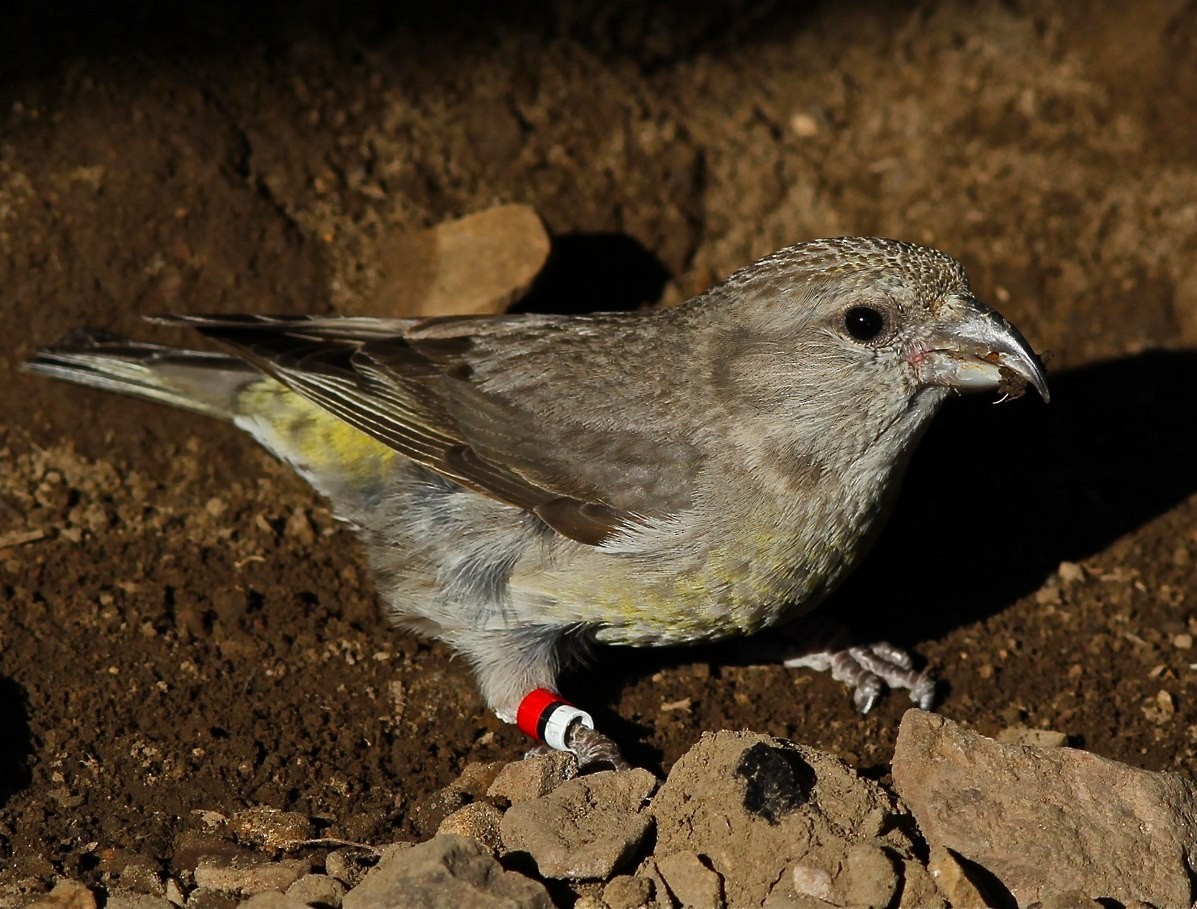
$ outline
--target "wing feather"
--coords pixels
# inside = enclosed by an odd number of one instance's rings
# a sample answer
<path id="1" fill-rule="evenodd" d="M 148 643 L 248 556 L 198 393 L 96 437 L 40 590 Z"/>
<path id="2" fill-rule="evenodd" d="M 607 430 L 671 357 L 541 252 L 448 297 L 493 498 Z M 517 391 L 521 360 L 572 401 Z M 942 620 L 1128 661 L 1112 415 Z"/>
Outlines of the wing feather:
<path id="1" fill-rule="evenodd" d="M 525 446 L 529 415 L 477 387 L 470 357 L 476 346 L 470 332 L 480 327 L 479 320 L 405 320 L 248 316 L 160 316 L 161 321 L 187 325 L 229 347 L 297 393 L 417 463 L 461 485 L 533 513 L 564 536 L 594 546 L 641 519 L 637 513 L 614 507 L 601 491 L 546 464 L 544 470 L 517 457 L 518 465 L 505 461 L 504 450 Z M 485 328 L 500 334 L 490 340 L 501 344 L 504 330 L 518 336 L 523 326 L 560 324 L 554 317 L 485 319 Z M 453 334 L 454 322 L 461 322 L 462 332 Z M 481 448 L 475 435 L 485 438 Z"/>

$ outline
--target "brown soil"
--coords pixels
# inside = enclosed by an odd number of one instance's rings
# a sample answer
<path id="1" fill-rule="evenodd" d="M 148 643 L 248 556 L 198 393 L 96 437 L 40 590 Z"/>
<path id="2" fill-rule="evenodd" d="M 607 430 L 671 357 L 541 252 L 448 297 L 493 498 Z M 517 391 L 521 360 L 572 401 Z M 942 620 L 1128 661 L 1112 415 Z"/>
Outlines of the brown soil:
<path id="1" fill-rule="evenodd" d="M 120 1 L 65 15 L 51 3 L 5 10 L 0 34 L 0 370 L 0 599 L 0 884 L 37 888 L 63 872 L 100 884 L 134 858 L 168 870 L 198 815 L 263 804 L 316 815 L 326 834 L 377 843 L 432 833 L 439 812 L 432 795 L 471 761 L 514 757 L 526 742 L 485 712 L 464 665 L 383 623 L 354 543 L 300 481 L 233 430 L 190 416 L 17 373 L 34 348 L 81 324 L 177 342 L 138 316 L 158 311 L 350 311 L 378 285 L 381 239 L 507 201 L 536 205 L 556 238 L 554 259 L 530 306 L 568 311 L 679 299 L 775 247 L 817 236 L 868 232 L 934 244 L 964 261 L 978 290 L 1051 355 L 1053 403 L 960 401 L 940 420 L 918 456 L 893 524 L 857 578 L 826 607 L 865 635 L 885 635 L 917 651 L 945 681 L 940 711 L 987 734 L 1017 722 L 1065 731 L 1076 745 L 1147 768 L 1197 774 L 1194 638 L 1197 634 L 1197 426 L 1189 386 L 1197 361 L 1197 6 L 1190 0 L 1125 4 L 809 3 L 634 4 L 602 0 L 495 13 L 490 6 L 355 4 L 201 4 L 171 21 L 148 5 Z M 704 729 L 747 728 L 792 738 L 884 773 L 905 699 L 893 694 L 865 718 L 829 677 L 735 663 L 727 649 L 603 653 L 565 684 L 646 767 L 665 771 Z"/>

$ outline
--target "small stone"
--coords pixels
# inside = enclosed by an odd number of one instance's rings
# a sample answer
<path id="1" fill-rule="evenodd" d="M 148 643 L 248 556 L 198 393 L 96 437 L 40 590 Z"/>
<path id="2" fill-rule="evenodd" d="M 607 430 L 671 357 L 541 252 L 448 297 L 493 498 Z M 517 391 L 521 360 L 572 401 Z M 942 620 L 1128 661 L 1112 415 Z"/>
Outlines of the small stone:
<path id="1" fill-rule="evenodd" d="M 498 773 L 486 791 L 487 796 L 506 799 L 512 804 L 536 799 L 546 795 L 562 783 L 577 776 L 577 758 L 571 754 L 560 752 L 552 752 L 547 754 L 528 757 L 522 760 L 506 764 Z"/>
<path id="2" fill-rule="evenodd" d="M 508 764 L 502 761 L 492 762 L 470 762 L 463 769 L 457 779 L 448 787 L 477 799 L 487 794 L 489 788 L 500 773 Z"/>
<path id="3" fill-rule="evenodd" d="M 936 886 L 935 879 L 926 866 L 914 859 L 903 860 L 902 889 L 898 904 L 899 909 L 946 909 L 947 901 Z"/>
<path id="4" fill-rule="evenodd" d="M 936 846 L 931 849 L 928 868 L 940 892 L 947 900 L 951 906 L 968 907 L 980 907 L 990 905 L 990 901 L 981 893 L 955 855 L 943 847 Z"/>
<path id="5" fill-rule="evenodd" d="M 167 900 L 175 906 L 184 906 L 185 900 L 182 891 L 178 883 L 173 879 L 167 879 L 165 886 L 165 895 Z"/>
<path id="6" fill-rule="evenodd" d="M 310 871 L 310 862 L 305 859 L 289 859 L 275 862 L 247 861 L 216 856 L 201 858 L 195 869 L 194 875 L 197 886 L 227 893 L 254 894 L 269 891 L 282 892 L 302 876 Z"/>
<path id="7" fill-rule="evenodd" d="M 343 909 L 499 909 L 551 909 L 553 903 L 543 885 L 513 871 L 505 871 L 480 843 L 467 837 L 444 835 L 414 846 L 384 855 L 359 885 L 344 895 Z"/>
<path id="8" fill-rule="evenodd" d="M 325 869 L 327 874 L 337 879 L 348 888 L 356 887 L 375 863 L 377 853 L 368 849 L 356 847 L 347 847 L 330 852 L 325 859 Z"/>
<path id="9" fill-rule="evenodd" d="M 828 869 L 799 862 L 792 870 L 791 874 L 795 892 L 801 896 L 810 896 L 825 902 L 831 902 L 834 898 L 834 888 L 831 873 Z"/>
<path id="10" fill-rule="evenodd" d="M 648 880 L 652 887 L 654 901 L 653 905 L 654 909 L 677 909 L 678 902 L 669 891 L 655 860 L 650 857 L 644 860 L 637 871 L 636 876 Z"/>
<path id="11" fill-rule="evenodd" d="M 258 806 L 235 813 L 228 821 L 228 829 L 241 840 L 270 850 L 284 850 L 301 844 L 314 836 L 313 826 L 309 818 L 297 812 L 290 812 L 263 806 Z"/>
<path id="12" fill-rule="evenodd" d="M 1187 650 L 1193 648 L 1194 639 L 1193 634 L 1185 633 L 1178 633 L 1173 636 L 1171 640 L 1173 646 L 1178 649 Z"/>
<path id="13" fill-rule="evenodd" d="M 722 880 L 718 873 L 707 867 L 694 852 L 681 852 L 657 859 L 657 867 L 668 888 L 686 909 L 723 909 L 724 903 Z"/>
<path id="14" fill-rule="evenodd" d="M 473 838 L 484 845 L 487 849 L 496 854 L 502 847 L 500 828 L 502 813 L 492 804 L 485 802 L 473 802 L 447 816 L 437 829 L 437 834 L 456 834 Z"/>
<path id="15" fill-rule="evenodd" d="M 105 909 L 172 909 L 173 905 L 165 897 L 121 889 L 115 889 L 110 891 L 105 903 Z"/>
<path id="16" fill-rule="evenodd" d="M 1061 581 L 1065 583 L 1075 583 L 1084 580 L 1085 574 L 1084 570 L 1078 563 L 1067 561 L 1062 561 L 1058 568 L 1057 573 Z"/>
<path id="17" fill-rule="evenodd" d="M 845 879 L 840 888 L 842 905 L 872 909 L 883 909 L 891 904 L 898 891 L 900 883 L 894 863 L 885 850 L 870 842 L 859 842 L 849 847 L 843 873 Z"/>
<path id="18" fill-rule="evenodd" d="M 792 115 L 790 121 L 790 128 L 795 135 L 801 138 L 810 138 L 816 136 L 820 130 L 819 122 L 816 117 L 809 113 L 805 112 L 797 112 Z"/>
<path id="19" fill-rule="evenodd" d="M 641 909 L 646 906 L 653 895 L 653 886 L 651 881 L 645 877 L 629 875 L 617 875 L 608 882 L 603 891 L 603 900 L 610 909 Z"/>
<path id="20" fill-rule="evenodd" d="M 259 893 L 240 903 L 237 909 L 307 909 L 306 905 L 294 898 L 280 892 L 269 891 Z"/>
<path id="21" fill-rule="evenodd" d="M 345 892 L 344 885 L 334 877 L 324 874 L 309 873 L 299 878 L 286 889 L 286 894 L 307 906 L 314 906 L 323 909 L 340 909 Z"/>
<path id="22" fill-rule="evenodd" d="M 238 899 L 230 894 L 208 888 L 199 887 L 193 890 L 187 897 L 186 909 L 234 909 L 238 904 Z"/>
<path id="23" fill-rule="evenodd" d="M 1055 606 L 1060 604 L 1062 600 L 1059 588 L 1052 583 L 1036 591 L 1035 598 L 1037 604 L 1043 606 Z"/>
<path id="24" fill-rule="evenodd" d="M 24 909 L 96 909 L 96 899 L 90 889 L 78 882 L 64 879 L 55 884 L 49 893 L 27 905 Z"/>
<path id="25" fill-rule="evenodd" d="M 160 896 L 164 896 L 165 890 L 163 882 L 158 870 L 143 861 L 128 862 L 121 870 L 119 874 L 120 888 L 128 892 Z"/>
<path id="26" fill-rule="evenodd" d="M 652 827 L 652 816 L 643 810 L 646 800 L 656 787 L 657 780 L 645 769 L 619 772 L 604 771 L 565 782 L 542 798 L 513 804 L 501 821 L 502 842 L 507 850 L 527 852 L 534 860 L 542 876 L 561 879 L 602 879 L 608 877 L 629 861 Z"/>

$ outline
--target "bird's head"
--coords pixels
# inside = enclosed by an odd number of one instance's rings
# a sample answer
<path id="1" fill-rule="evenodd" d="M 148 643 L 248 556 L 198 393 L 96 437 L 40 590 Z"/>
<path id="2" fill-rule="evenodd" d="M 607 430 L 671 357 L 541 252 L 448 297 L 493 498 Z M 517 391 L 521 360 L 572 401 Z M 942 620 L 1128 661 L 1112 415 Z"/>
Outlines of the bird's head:
<path id="1" fill-rule="evenodd" d="M 853 458 L 895 428 L 908 427 L 898 440 L 905 449 L 949 392 L 994 391 L 1004 397 L 1016 397 L 1030 385 L 1047 401 L 1049 394 L 1042 364 L 1020 333 L 1004 317 L 975 299 L 961 264 L 935 249 L 880 238 L 839 238 L 808 242 L 784 249 L 734 274 L 707 296 L 719 314 L 712 375 L 718 391 L 780 435 L 773 441 L 831 452 L 842 447 L 846 456 Z"/>

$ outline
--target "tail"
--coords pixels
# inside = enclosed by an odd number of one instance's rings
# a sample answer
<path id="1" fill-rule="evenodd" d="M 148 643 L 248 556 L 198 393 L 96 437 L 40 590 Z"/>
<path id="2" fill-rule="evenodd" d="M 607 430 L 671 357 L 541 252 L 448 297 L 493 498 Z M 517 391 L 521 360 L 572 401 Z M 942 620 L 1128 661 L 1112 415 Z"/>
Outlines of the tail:
<path id="1" fill-rule="evenodd" d="M 41 350 L 23 366 L 26 371 L 150 400 L 228 421 L 250 434 L 273 454 L 293 466 L 312 486 L 331 500 L 339 515 L 350 520 L 384 493 L 396 452 L 235 356 L 136 342 L 93 330 L 78 330 L 63 338 L 58 344 Z"/>
<path id="2" fill-rule="evenodd" d="M 80 329 L 69 334 L 52 347 L 42 349 L 23 366 L 27 371 L 88 386 L 135 396 L 229 421 L 237 415 L 237 397 L 247 385 L 263 378 L 259 371 L 242 360 L 225 354 L 188 350 L 132 341 L 90 329 Z"/>

